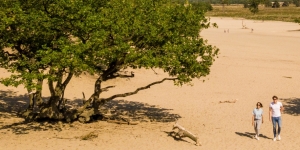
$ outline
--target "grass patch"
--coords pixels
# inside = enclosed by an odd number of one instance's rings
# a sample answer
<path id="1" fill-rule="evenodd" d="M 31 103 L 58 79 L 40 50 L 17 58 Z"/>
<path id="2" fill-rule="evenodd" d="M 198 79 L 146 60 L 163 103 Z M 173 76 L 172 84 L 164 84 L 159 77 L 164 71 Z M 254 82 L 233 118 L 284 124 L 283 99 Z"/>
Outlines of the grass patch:
<path id="1" fill-rule="evenodd" d="M 295 5 L 291 5 L 288 7 L 273 8 L 261 6 L 259 6 L 259 12 L 255 15 L 250 12 L 248 8 L 243 8 L 243 7 L 242 3 L 241 5 L 231 5 L 223 7 L 219 5 L 213 5 L 213 10 L 206 13 L 206 16 L 213 17 L 227 17 L 242 18 L 256 20 L 272 20 L 276 21 L 295 22 L 296 20 L 300 20 L 300 7 L 296 7 Z"/>

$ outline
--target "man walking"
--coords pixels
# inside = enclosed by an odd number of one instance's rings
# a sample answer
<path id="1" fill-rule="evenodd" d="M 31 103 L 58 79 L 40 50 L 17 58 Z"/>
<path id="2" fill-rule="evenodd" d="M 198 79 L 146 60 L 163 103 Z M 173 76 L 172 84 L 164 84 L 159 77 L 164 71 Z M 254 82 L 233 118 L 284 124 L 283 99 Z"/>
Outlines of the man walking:
<path id="1" fill-rule="evenodd" d="M 278 102 L 278 98 L 277 96 L 273 96 L 272 99 L 273 99 L 273 103 L 272 101 L 269 107 L 269 120 L 271 121 L 272 118 L 273 130 L 274 136 L 273 141 L 276 141 L 276 136 L 277 134 L 277 139 L 280 140 L 281 140 L 280 134 L 282 125 L 281 114 L 282 113 L 284 109 L 282 103 L 280 102 Z M 276 130 L 276 123 L 278 127 L 278 130 Z"/>

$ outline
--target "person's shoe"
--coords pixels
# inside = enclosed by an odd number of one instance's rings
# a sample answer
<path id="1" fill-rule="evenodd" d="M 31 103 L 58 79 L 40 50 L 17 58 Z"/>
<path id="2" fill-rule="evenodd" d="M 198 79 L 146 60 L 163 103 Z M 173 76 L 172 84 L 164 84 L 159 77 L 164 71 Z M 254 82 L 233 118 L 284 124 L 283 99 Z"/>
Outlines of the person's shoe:
<path id="1" fill-rule="evenodd" d="M 281 138 L 280 135 L 278 135 L 278 139 L 280 142 Z"/>
<path id="2" fill-rule="evenodd" d="M 259 139 L 259 138 L 256 134 L 255 137 L 258 141 Z"/>
<path id="3" fill-rule="evenodd" d="M 274 136 L 273 141 L 276 141 L 276 137 L 275 138 Z"/>

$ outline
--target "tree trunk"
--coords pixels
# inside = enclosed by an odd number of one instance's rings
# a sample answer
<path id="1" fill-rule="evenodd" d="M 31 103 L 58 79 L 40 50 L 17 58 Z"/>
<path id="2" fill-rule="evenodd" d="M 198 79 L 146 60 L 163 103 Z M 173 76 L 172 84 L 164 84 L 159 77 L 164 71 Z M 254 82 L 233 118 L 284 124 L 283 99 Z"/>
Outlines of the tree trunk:
<path id="1" fill-rule="evenodd" d="M 56 85 L 54 89 L 53 81 L 52 80 L 48 80 L 48 84 L 51 95 L 51 96 L 47 104 L 43 105 L 45 106 L 41 108 L 41 111 L 39 115 L 40 118 L 47 118 L 60 120 L 65 119 L 65 115 L 63 113 L 60 109 L 61 104 L 62 104 L 64 92 L 65 92 L 64 90 L 71 79 L 73 75 L 73 73 L 69 73 L 65 81 L 63 82 L 62 83 L 63 75 L 62 71 L 61 71 L 57 73 L 58 79 L 56 82 Z M 52 73 L 53 73 L 53 71 L 49 71 Z"/>
<path id="2" fill-rule="evenodd" d="M 79 114 L 78 118 L 80 122 L 86 122 L 90 121 L 91 116 L 95 115 L 100 114 L 99 110 L 98 110 L 101 103 L 98 103 L 99 98 L 101 91 L 101 87 L 102 79 L 104 79 L 100 76 L 96 81 L 94 87 L 94 92 L 90 98 L 86 101 L 85 102 L 85 103 L 80 109 L 79 108 L 77 113 Z M 92 105 L 92 108 L 88 110 L 84 110 L 90 105 Z"/>
<path id="3" fill-rule="evenodd" d="M 41 88 L 36 91 L 35 96 L 35 105 L 38 107 L 42 105 L 43 103 L 42 97 L 42 93 L 43 79 L 39 79 L 37 84 L 41 87 Z"/>
<path id="4" fill-rule="evenodd" d="M 53 96 L 55 97 L 51 97 L 49 101 L 51 101 L 44 107 L 43 107 L 39 115 L 40 118 L 48 118 L 52 119 L 61 120 L 64 118 L 62 114 L 61 112 L 60 114 L 58 107 L 57 108 L 57 103 L 60 97 L 58 96 Z"/>
<path id="5" fill-rule="evenodd" d="M 34 93 L 30 90 L 28 90 L 29 96 L 29 104 L 27 109 L 32 110 L 33 110 L 34 106 Z"/>

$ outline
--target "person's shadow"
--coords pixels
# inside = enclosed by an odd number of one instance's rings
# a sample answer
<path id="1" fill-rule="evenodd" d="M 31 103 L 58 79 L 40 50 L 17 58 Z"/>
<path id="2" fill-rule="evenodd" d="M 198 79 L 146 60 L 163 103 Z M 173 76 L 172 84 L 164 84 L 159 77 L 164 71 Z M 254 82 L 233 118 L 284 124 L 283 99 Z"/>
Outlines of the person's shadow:
<path id="1" fill-rule="evenodd" d="M 243 133 L 239 132 L 235 132 L 237 135 L 250 138 L 253 139 L 255 135 L 255 133 L 251 133 L 247 132 Z M 268 137 L 265 135 L 264 134 L 260 134 L 259 137 L 262 138 L 269 139 L 273 139 L 269 137 Z"/>

